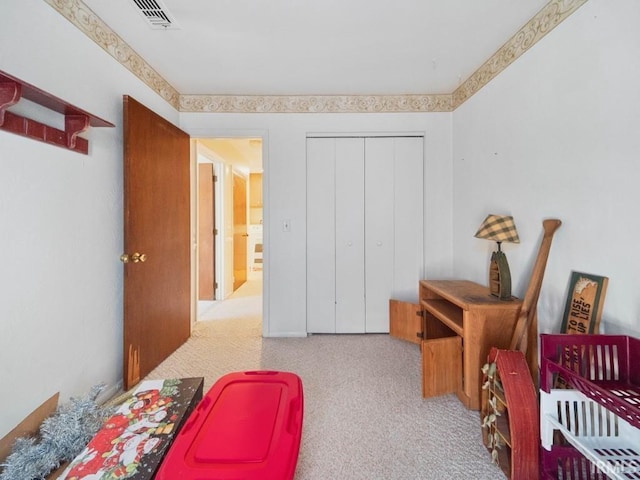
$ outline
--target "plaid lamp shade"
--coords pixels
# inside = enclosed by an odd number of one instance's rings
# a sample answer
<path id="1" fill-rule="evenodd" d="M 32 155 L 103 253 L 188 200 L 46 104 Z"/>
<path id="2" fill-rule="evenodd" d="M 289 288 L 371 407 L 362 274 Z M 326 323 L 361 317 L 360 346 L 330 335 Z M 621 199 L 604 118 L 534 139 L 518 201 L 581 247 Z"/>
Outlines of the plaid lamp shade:
<path id="1" fill-rule="evenodd" d="M 492 240 L 498 242 L 502 242 L 519 243 L 519 237 L 512 216 L 499 215 L 490 214 L 486 218 L 474 236 L 483 239 Z"/>

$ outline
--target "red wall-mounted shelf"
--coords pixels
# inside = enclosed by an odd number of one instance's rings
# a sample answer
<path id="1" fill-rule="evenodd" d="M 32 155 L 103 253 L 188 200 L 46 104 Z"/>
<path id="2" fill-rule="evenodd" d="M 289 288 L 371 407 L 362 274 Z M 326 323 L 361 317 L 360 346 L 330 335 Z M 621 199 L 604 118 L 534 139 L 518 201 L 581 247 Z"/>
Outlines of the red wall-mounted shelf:
<path id="1" fill-rule="evenodd" d="M 0 129 L 23 136 L 85 154 L 88 154 L 88 140 L 77 135 L 91 127 L 115 127 L 112 123 L 106 121 L 74 106 L 54 96 L 4 72 L 0 71 Z M 65 127 L 63 131 L 9 111 L 8 108 L 19 102 L 22 98 L 26 99 L 65 116 Z"/>

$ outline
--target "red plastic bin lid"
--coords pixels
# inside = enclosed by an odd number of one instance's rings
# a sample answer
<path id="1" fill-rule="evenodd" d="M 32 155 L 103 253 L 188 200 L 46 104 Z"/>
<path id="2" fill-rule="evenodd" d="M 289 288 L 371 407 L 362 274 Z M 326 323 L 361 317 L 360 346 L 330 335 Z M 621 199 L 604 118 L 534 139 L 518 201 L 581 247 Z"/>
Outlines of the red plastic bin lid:
<path id="1" fill-rule="evenodd" d="M 292 479 L 295 473 L 302 430 L 303 408 L 303 396 L 301 380 L 297 375 L 289 372 L 265 371 L 232 372 L 220 378 L 207 393 L 188 419 L 167 453 L 156 476 L 156 480 L 187 480 Z"/>

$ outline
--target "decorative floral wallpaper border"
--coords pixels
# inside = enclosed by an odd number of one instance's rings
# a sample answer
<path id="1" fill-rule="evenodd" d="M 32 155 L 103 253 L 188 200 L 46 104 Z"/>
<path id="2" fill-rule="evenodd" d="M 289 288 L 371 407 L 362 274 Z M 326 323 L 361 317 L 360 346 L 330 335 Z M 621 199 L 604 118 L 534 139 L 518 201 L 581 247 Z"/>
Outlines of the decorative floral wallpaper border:
<path id="1" fill-rule="evenodd" d="M 489 59 L 451 94 L 439 95 L 430 94 L 410 95 L 307 95 L 303 96 L 217 95 L 198 95 L 180 94 L 81 0 L 44 0 L 82 31 L 176 109 L 182 112 L 249 113 L 391 113 L 414 112 L 449 112 L 454 110 L 478 91 L 588 0 L 552 0 L 508 41 Z"/>
<path id="2" fill-rule="evenodd" d="M 452 109 L 454 110 L 488 83 L 513 62 L 588 0 L 552 0 L 539 12 L 507 42 L 489 59 L 452 93 Z"/>
<path id="3" fill-rule="evenodd" d="M 88 7 L 80 0 L 44 0 L 71 22 L 102 48 L 175 108 L 179 109 L 179 93 L 138 54 Z"/>
<path id="4" fill-rule="evenodd" d="M 287 96 L 184 95 L 180 95 L 180 112 L 254 113 L 370 113 L 393 112 L 446 112 L 451 111 L 451 95 L 430 95 L 399 95 L 395 96 L 383 95 Z"/>

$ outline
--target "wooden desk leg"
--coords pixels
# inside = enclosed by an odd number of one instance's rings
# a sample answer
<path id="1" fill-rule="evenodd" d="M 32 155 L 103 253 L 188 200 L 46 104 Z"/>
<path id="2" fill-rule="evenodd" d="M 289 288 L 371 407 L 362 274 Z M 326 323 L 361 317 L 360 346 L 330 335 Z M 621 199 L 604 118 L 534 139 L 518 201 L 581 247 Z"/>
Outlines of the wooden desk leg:
<path id="1" fill-rule="evenodd" d="M 481 374 L 481 367 L 486 361 L 481 359 L 482 352 L 484 348 L 483 341 L 484 331 L 483 333 L 484 323 L 482 318 L 477 315 L 470 314 L 465 312 L 464 336 L 463 347 L 463 395 L 457 395 L 466 408 L 479 411 L 481 402 L 480 400 Z M 472 323 L 474 328 L 470 328 Z"/>

